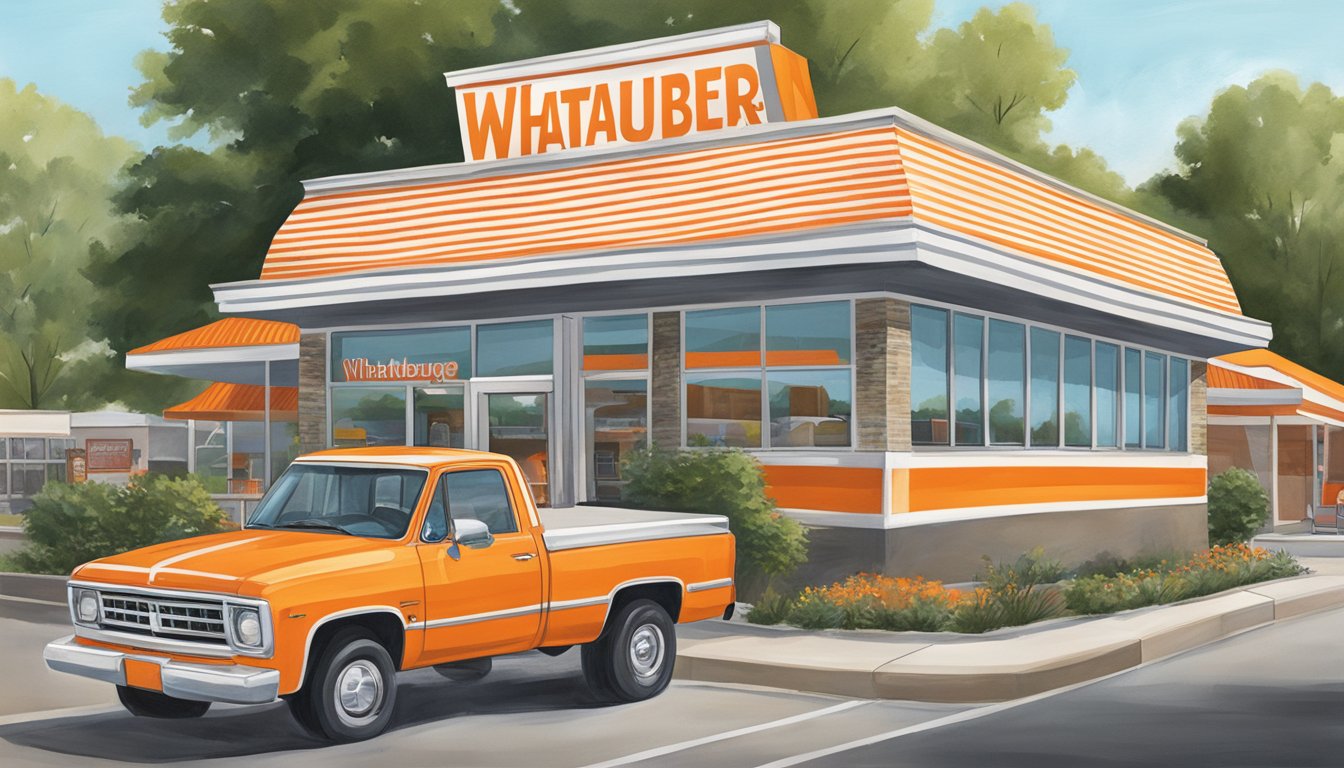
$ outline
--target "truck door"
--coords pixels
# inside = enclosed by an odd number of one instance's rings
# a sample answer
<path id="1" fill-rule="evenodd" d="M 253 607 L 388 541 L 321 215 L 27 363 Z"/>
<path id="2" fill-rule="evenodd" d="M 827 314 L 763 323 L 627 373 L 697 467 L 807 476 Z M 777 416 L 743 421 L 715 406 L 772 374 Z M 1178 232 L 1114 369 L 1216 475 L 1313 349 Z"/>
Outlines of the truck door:
<path id="1" fill-rule="evenodd" d="M 440 476 L 417 544 L 425 585 L 423 661 L 430 664 L 483 655 L 497 655 L 531 648 L 539 630 L 542 613 L 542 579 L 540 554 L 534 537 L 523 526 L 502 470 L 495 467 L 470 467 L 446 471 Z M 477 548 L 456 545 L 450 537 L 453 523 L 468 518 L 484 521 L 495 539 L 488 546 Z"/>

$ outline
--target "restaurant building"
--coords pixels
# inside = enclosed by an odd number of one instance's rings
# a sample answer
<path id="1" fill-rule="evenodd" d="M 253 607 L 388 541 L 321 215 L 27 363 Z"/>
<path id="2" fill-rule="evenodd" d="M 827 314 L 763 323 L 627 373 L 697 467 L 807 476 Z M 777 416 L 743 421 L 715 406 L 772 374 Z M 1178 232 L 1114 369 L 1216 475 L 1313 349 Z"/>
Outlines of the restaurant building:
<path id="1" fill-rule="evenodd" d="M 1010 558 L 1039 544 L 1066 561 L 1205 545 L 1206 358 L 1266 345 L 1269 326 L 1244 316 L 1220 262 L 1202 240 L 1071 187 L 896 108 L 818 118 L 805 60 L 780 45 L 776 25 L 760 23 L 450 73 L 467 162 L 310 180 L 304 198 L 276 233 L 258 279 L 212 286 L 226 320 L 131 353 L 127 366 L 260 388 L 261 399 L 292 386 L 299 449 L 375 444 L 444 445 L 500 451 L 520 461 L 539 502 L 556 506 L 619 501 L 622 457 L 647 442 L 666 447 L 736 446 L 758 457 L 781 510 L 813 527 L 812 578 L 865 569 L 959 580 L 969 578 L 985 555 Z"/>

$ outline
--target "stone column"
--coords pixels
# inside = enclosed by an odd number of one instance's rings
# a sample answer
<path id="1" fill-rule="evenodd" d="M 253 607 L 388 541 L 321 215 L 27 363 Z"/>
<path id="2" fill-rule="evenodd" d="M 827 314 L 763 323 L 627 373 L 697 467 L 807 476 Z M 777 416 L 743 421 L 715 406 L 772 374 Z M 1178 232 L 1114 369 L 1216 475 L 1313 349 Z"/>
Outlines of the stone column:
<path id="1" fill-rule="evenodd" d="M 1191 378 L 1189 390 L 1190 410 L 1190 439 L 1189 452 L 1195 454 L 1208 455 L 1207 388 L 1207 362 L 1202 360 L 1191 360 Z"/>
<path id="2" fill-rule="evenodd" d="M 652 318 L 650 388 L 652 422 L 650 426 L 650 433 L 654 444 L 665 449 L 676 449 L 682 445 L 681 421 L 681 312 L 655 312 Z"/>
<path id="3" fill-rule="evenodd" d="M 910 407 L 910 305 L 906 302 L 890 298 L 859 299 L 855 303 L 856 348 L 855 374 L 856 382 L 857 448 L 861 450 L 884 451 L 909 451 L 911 444 L 909 413 Z"/>
<path id="4" fill-rule="evenodd" d="M 301 451 L 305 453 L 324 449 L 330 446 L 327 425 L 327 386 L 326 375 L 327 335 L 321 333 L 301 334 L 299 345 L 298 398 L 298 431 Z"/>

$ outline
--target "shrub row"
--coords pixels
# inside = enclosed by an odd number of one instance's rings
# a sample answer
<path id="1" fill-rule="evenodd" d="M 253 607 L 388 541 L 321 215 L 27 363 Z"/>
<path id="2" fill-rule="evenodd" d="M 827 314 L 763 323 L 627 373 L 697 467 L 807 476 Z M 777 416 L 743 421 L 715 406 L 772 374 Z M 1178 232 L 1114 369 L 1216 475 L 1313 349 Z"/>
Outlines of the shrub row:
<path id="1" fill-rule="evenodd" d="M 987 558 L 980 585 L 968 591 L 950 589 L 938 582 L 861 573 L 826 587 L 808 587 L 792 599 L 769 593 L 748 612 L 747 621 L 759 624 L 789 624 L 807 629 L 871 629 L 980 633 L 1003 627 L 1023 625 L 1070 614 L 1099 614 L 1199 597 L 1243 585 L 1300 574 L 1306 570 L 1289 555 L 1236 544 L 1217 547 L 1178 563 L 1163 561 L 1151 568 L 1138 568 L 1118 574 L 1093 574 L 1058 583 L 1066 574 L 1058 562 L 1046 559 L 1039 548 L 1010 564 L 995 564 Z"/>
<path id="2" fill-rule="evenodd" d="M 1074 579 L 1064 590 L 1064 600 L 1070 611 L 1080 614 L 1097 614 L 1178 601 L 1207 595 L 1240 586 L 1300 574 L 1306 570 L 1285 552 L 1271 553 L 1261 548 L 1253 548 L 1243 543 L 1216 546 L 1183 562 L 1173 563 L 1163 561 L 1153 568 L 1140 568 L 1110 576 L 1101 574 Z"/>

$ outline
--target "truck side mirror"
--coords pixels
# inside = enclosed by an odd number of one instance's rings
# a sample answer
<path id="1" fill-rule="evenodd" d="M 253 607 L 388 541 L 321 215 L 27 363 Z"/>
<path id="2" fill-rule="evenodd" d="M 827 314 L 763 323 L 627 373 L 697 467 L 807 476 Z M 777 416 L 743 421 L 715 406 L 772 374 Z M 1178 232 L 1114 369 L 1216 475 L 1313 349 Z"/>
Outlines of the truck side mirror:
<path id="1" fill-rule="evenodd" d="M 455 520 L 455 532 L 454 543 L 465 547 L 477 549 L 486 548 L 493 544 L 494 538 L 486 523 L 476 519 L 467 518 Z"/>

